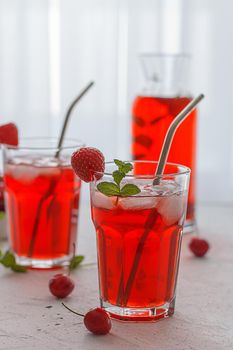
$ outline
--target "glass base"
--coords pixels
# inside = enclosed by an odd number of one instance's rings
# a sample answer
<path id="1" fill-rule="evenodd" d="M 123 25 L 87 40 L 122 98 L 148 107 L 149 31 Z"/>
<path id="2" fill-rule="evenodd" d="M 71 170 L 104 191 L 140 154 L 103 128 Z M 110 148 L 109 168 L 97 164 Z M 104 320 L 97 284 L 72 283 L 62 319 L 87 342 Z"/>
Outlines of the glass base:
<path id="1" fill-rule="evenodd" d="M 15 256 L 17 264 L 19 264 L 26 267 L 36 269 L 54 269 L 63 267 L 68 265 L 69 262 L 71 258 L 71 255 L 63 256 L 62 258 L 52 259 L 36 259 L 25 257 L 21 257 L 15 254 Z"/>
<path id="2" fill-rule="evenodd" d="M 175 297 L 170 303 L 166 303 L 162 305 L 156 307 L 144 308 L 133 308 L 121 307 L 117 306 L 101 301 L 101 308 L 105 309 L 110 315 L 110 317 L 118 320 L 125 321 L 131 321 L 135 322 L 142 321 L 150 321 L 154 322 L 171 316 L 174 314 L 175 304 Z"/>
<path id="3" fill-rule="evenodd" d="M 183 230 L 183 234 L 187 234 L 194 233 L 197 231 L 197 228 L 195 219 L 191 220 L 185 220 L 185 222 Z"/>

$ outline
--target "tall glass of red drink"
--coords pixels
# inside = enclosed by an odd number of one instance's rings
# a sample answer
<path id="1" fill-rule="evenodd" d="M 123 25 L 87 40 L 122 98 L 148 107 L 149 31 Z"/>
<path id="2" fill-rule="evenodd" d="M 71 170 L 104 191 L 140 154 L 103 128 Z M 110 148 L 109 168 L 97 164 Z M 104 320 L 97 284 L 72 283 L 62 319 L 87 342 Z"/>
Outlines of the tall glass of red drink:
<path id="1" fill-rule="evenodd" d="M 10 246 L 16 257 L 19 264 L 37 268 L 49 268 L 67 263 L 72 253 L 72 245 L 76 241 L 80 188 L 81 183 L 79 178 L 74 173 L 70 164 L 70 158 L 73 151 L 82 146 L 82 143 L 74 140 L 66 140 L 57 157 L 57 140 L 53 139 L 39 139 L 36 138 L 23 140 L 18 147 L 8 146 L 4 147 L 4 172 L 5 194 L 5 203 L 7 212 L 9 229 L 9 240 Z"/>
<path id="2" fill-rule="evenodd" d="M 146 80 L 146 86 L 138 95 L 133 102 L 132 111 L 132 156 L 134 160 L 138 159 L 145 160 L 155 160 L 159 158 L 165 136 L 170 125 L 179 112 L 192 100 L 192 96 L 188 90 L 188 70 L 189 56 L 180 54 L 176 55 L 172 54 L 143 54 L 140 57 Z M 191 114 L 180 126 L 174 137 L 169 154 L 168 161 L 185 165 L 191 169 L 190 186 L 189 192 L 186 223 L 186 231 L 195 231 L 195 185 L 196 163 L 196 122 L 197 112 L 195 109 Z"/>
<path id="3" fill-rule="evenodd" d="M 126 184 L 133 184 L 138 186 L 141 192 L 133 196 L 107 196 L 100 192 L 97 187 L 101 182 L 113 182 L 112 172 L 116 169 L 113 163 L 106 163 L 106 169 L 104 174 L 96 174 L 96 180 L 90 184 L 91 197 L 92 219 L 96 230 L 99 274 L 99 284 L 101 307 L 105 308 L 113 317 L 123 320 L 155 320 L 172 315 L 174 312 L 176 292 L 176 285 L 178 270 L 183 224 L 186 216 L 187 198 L 190 171 L 187 167 L 167 163 L 164 174 L 158 178 L 158 184 L 153 186 L 154 175 L 158 162 L 139 161 L 132 163 L 133 169 L 122 181 L 122 186 Z"/>

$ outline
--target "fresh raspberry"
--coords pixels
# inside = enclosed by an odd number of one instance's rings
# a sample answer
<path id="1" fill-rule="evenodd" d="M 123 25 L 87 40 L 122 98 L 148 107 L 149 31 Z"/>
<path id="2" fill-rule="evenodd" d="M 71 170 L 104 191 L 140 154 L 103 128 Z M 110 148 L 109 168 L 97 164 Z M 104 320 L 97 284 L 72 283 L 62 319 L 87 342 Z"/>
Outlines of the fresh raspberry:
<path id="1" fill-rule="evenodd" d="M 5 144 L 15 146 L 19 145 L 18 144 L 18 130 L 15 124 L 11 123 L 9 123 L 0 126 L 0 144 Z"/>
<path id="2" fill-rule="evenodd" d="M 86 328 L 91 332 L 96 335 L 105 335 L 109 333 L 112 327 L 112 325 L 110 317 L 108 313 L 104 310 L 98 307 L 99 308 L 92 309 L 85 314 L 85 315 L 75 311 L 71 309 L 66 305 L 62 302 L 62 305 L 71 312 L 78 315 L 79 316 L 84 317 L 83 321 Z"/>
<path id="3" fill-rule="evenodd" d="M 190 251 L 191 250 L 194 254 L 194 255 L 198 257 L 202 257 L 206 254 L 209 249 L 209 244 L 206 240 L 195 237 L 197 238 L 193 238 L 189 244 Z"/>
<path id="4" fill-rule="evenodd" d="M 88 182 L 92 181 L 94 177 L 94 173 L 97 172 L 103 173 L 104 171 L 104 162 L 105 160 L 103 155 L 98 149 L 90 147 L 86 147 L 78 150 L 79 151 L 74 152 L 71 158 L 71 164 L 75 172 L 82 181 Z M 97 179 L 101 178 L 101 174 L 96 174 L 95 177 Z"/>
<path id="5" fill-rule="evenodd" d="M 68 296 L 73 290 L 75 286 L 74 282 L 73 281 L 69 276 L 62 274 L 55 274 L 49 281 L 49 287 L 51 294 L 52 294 L 58 298 L 64 298 Z"/>
<path id="6" fill-rule="evenodd" d="M 85 317 L 84 318 L 84 323 L 87 329 L 91 332 L 96 335 L 104 335 L 108 334 L 112 327 L 111 320 L 107 312 L 104 310 L 100 308 L 95 308 L 86 313 Z"/>

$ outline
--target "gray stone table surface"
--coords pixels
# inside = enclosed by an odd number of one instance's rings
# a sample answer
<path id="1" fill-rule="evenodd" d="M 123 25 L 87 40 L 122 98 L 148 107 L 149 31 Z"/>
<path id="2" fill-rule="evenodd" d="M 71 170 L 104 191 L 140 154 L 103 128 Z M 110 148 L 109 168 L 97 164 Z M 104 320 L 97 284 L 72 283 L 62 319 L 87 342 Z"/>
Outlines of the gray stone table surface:
<path id="1" fill-rule="evenodd" d="M 37 350 L 110 349 L 142 349 L 199 350 L 203 349 L 220 350 L 233 350 L 233 229 L 233 207 L 202 206 L 198 208 L 199 231 L 211 242 L 211 250 L 205 259 L 193 258 L 187 247 L 191 236 L 184 235 L 178 284 L 176 310 L 175 315 L 171 318 L 154 323 L 125 323 L 113 320 L 112 332 L 106 336 L 93 336 L 84 328 L 81 318 L 67 311 L 58 300 L 54 299 L 48 292 L 48 281 L 55 271 L 33 271 L 23 274 L 11 273 L 0 266 L 0 295 L 1 301 L 0 324 L 0 350 Z M 66 299 L 66 304 L 82 313 L 98 305 L 98 285 L 95 246 L 95 235 L 87 205 L 83 205 L 80 219 L 78 244 L 78 252 L 86 256 L 85 263 L 74 273 L 73 278 L 76 283 L 76 287 L 72 295 Z"/>

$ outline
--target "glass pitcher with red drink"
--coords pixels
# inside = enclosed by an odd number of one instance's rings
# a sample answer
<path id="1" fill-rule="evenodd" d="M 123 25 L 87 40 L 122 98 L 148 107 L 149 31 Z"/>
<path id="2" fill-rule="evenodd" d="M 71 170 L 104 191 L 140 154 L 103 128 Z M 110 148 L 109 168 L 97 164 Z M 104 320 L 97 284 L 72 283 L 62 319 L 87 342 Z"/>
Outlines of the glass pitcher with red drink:
<path id="1" fill-rule="evenodd" d="M 135 98 L 132 108 L 132 156 L 134 160 L 158 160 L 165 136 L 169 126 L 178 113 L 192 100 L 192 96 L 185 87 L 187 84 L 187 79 L 189 56 L 178 54 L 143 54 L 140 57 L 147 84 L 140 94 Z M 191 175 L 188 201 L 186 225 L 186 231 L 195 231 L 195 184 L 196 162 L 196 121 L 197 113 L 195 109 L 190 116 L 184 121 L 177 131 L 174 137 L 168 159 L 169 162 L 183 164 L 191 169 Z"/>

